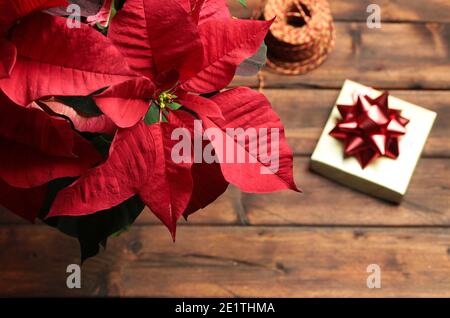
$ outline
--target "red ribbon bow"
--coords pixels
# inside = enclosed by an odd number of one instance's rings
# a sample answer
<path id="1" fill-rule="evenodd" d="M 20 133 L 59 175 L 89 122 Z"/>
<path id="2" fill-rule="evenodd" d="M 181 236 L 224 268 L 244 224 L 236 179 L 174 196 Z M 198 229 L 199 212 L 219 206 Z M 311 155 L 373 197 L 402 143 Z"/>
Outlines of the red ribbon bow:
<path id="1" fill-rule="evenodd" d="M 358 96 L 356 103 L 353 105 L 337 105 L 338 109 L 343 118 L 337 122 L 336 126 L 330 133 L 331 136 L 345 141 L 345 146 L 344 153 L 346 157 L 353 156 L 357 159 L 363 169 L 378 157 L 384 156 L 395 159 L 399 156 L 399 138 L 406 133 L 406 126 L 409 122 L 409 120 L 401 116 L 401 110 L 389 109 L 388 104 L 389 93 L 385 92 L 376 99 L 372 99 L 368 96 Z"/>

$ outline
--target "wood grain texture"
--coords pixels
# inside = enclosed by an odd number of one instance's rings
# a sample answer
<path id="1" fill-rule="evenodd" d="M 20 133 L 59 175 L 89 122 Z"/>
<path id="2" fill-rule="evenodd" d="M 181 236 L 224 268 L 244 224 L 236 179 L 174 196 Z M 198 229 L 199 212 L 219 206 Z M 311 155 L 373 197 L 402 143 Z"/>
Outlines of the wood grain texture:
<path id="1" fill-rule="evenodd" d="M 372 297 L 393 296 L 410 297 L 415 296 L 438 297 L 450 296 L 450 229 L 393 229 L 258 227 L 217 227 L 201 226 L 180 228 L 177 243 L 173 244 L 168 233 L 162 226 L 137 227 L 122 236 L 111 241 L 106 252 L 96 258 L 87 261 L 82 270 L 82 290 L 71 290 L 66 288 L 66 266 L 77 261 L 77 243 L 53 230 L 42 227 L 0 227 L 1 260 L 0 267 L 0 296 L 144 296 L 201 297 L 299 297 L 335 296 L 346 297 L 357 296 Z M 381 268 L 381 289 L 367 289 L 366 284 L 367 274 L 366 269 L 369 264 L 378 264 Z"/>
<path id="2" fill-rule="evenodd" d="M 376 88 L 403 89 L 450 89 L 450 28 L 450 24 L 431 23 L 427 24 L 412 24 L 408 23 L 388 24 L 383 25 L 382 29 L 370 29 L 363 23 L 343 23 L 336 23 L 337 36 L 335 48 L 325 63 L 317 69 L 305 75 L 297 76 L 279 75 L 267 70 L 263 72 L 266 87 L 271 88 L 303 87 L 310 88 L 340 88 L 345 79 L 350 79 Z M 257 87 L 256 77 L 237 77 L 231 85 L 235 86 L 242 85 Z"/>
<path id="3" fill-rule="evenodd" d="M 380 6 L 382 22 L 450 22 L 450 2 L 446 0 L 398 0 L 394 1 L 390 0 L 329 0 L 333 16 L 336 21 L 366 21 L 368 16 L 367 7 L 371 4 L 376 4 Z M 259 10 L 261 3 L 265 0 L 247 0 L 248 8 L 244 8 L 235 0 L 228 0 L 229 6 L 232 13 L 236 16 L 242 18 L 250 18 L 255 10 Z"/>
<path id="4" fill-rule="evenodd" d="M 419 162 L 404 200 L 400 205 L 394 205 L 347 188 L 314 173 L 309 171 L 309 160 L 302 158 L 296 158 L 294 171 L 297 184 L 303 189 L 303 194 L 284 192 L 263 195 L 243 194 L 242 199 L 242 206 L 250 224 L 342 225 L 365 225 L 404 226 L 450 226 L 450 159 L 423 159 Z"/>

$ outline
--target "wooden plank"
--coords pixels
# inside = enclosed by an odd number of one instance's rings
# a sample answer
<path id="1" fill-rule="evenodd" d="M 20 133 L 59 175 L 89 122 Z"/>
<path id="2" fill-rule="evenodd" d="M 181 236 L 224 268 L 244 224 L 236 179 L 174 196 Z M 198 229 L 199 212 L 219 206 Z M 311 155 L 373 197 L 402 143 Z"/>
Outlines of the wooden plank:
<path id="1" fill-rule="evenodd" d="M 394 24 L 385 24 L 382 29 L 368 29 L 364 23 L 343 23 L 336 23 L 337 37 L 336 47 L 326 62 L 319 68 L 305 75 L 297 76 L 279 75 L 267 70 L 262 73 L 265 79 L 265 86 L 269 88 L 303 87 L 334 88 L 340 88 L 345 79 L 350 79 L 379 88 L 414 89 L 450 89 L 450 28 L 450 24 L 408 24 L 404 23 Z M 241 85 L 257 87 L 256 77 L 237 77 L 231 85 L 236 86 Z"/>
<path id="2" fill-rule="evenodd" d="M 82 289 L 72 290 L 66 288 L 66 266 L 77 261 L 77 244 L 53 230 L 40 227 L 24 226 L 0 227 L 0 257 L 0 296 L 136 296 L 189 297 L 389 297 L 450 297 L 450 229 L 389 229 L 262 227 L 183 227 L 179 229 L 177 243 L 173 244 L 165 228 L 161 226 L 141 226 L 111 241 L 106 252 L 95 258 L 87 261 L 82 270 Z M 381 289 L 369 289 L 365 283 L 369 274 L 365 271 L 370 263 L 381 267 Z"/>
<path id="3" fill-rule="evenodd" d="M 429 21 L 438 22 L 450 22 L 450 2 L 446 0 L 430 0 L 426 1 L 420 0 L 379 0 L 375 1 L 371 0 L 329 0 L 333 16 L 336 21 L 366 21 L 368 16 L 367 7 L 371 4 L 375 3 L 380 6 L 382 22 L 396 22 L 400 21 L 419 22 Z M 236 16 L 242 18 L 247 18 L 251 17 L 255 9 L 259 11 L 261 0 L 247 0 L 248 9 L 243 8 L 236 0 L 228 0 L 231 12 Z"/>
<path id="4" fill-rule="evenodd" d="M 309 171 L 309 160 L 305 158 L 296 158 L 294 162 L 294 170 L 296 182 L 304 190 L 303 194 L 286 191 L 266 195 L 242 194 L 242 207 L 246 214 L 250 224 L 268 224 L 335 225 L 360 225 L 419 226 L 423 225 L 430 226 L 450 226 L 450 159 L 421 159 L 416 170 L 404 201 L 399 205 L 394 205 L 347 188 Z"/>

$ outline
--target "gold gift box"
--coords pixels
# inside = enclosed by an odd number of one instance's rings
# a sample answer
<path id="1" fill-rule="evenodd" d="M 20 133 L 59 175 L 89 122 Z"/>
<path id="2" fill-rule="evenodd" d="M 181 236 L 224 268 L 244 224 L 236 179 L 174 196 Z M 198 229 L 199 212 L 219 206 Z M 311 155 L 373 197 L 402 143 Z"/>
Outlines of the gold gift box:
<path id="1" fill-rule="evenodd" d="M 336 104 L 353 105 L 355 95 L 367 95 L 373 98 L 379 97 L 381 92 L 346 79 L 338 98 L 311 158 L 311 169 L 324 176 L 362 192 L 390 201 L 400 203 L 405 194 L 412 176 L 436 117 L 436 113 L 389 95 L 389 108 L 402 110 L 401 116 L 411 120 L 407 126 L 407 132 L 399 141 L 400 156 L 396 159 L 392 159 L 385 157 L 378 158 L 363 169 L 354 157 L 344 157 L 344 143 L 329 134 L 341 117 Z"/>

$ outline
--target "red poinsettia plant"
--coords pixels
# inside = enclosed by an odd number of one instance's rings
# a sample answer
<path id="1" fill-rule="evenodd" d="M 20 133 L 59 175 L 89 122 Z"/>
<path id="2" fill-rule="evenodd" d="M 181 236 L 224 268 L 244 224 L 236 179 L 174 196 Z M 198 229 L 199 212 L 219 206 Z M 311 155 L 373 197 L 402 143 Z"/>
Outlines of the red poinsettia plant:
<path id="1" fill-rule="evenodd" d="M 105 1 L 83 0 L 70 2 L 79 6 L 79 24 L 75 23 L 65 0 L 28 0 L 16 1 L 0 0 L 0 152 L 0 205 L 33 222 L 37 218 L 80 240 L 83 260 L 97 253 L 100 244 L 105 244 L 107 237 L 129 226 L 146 206 L 165 224 L 174 238 L 177 221 L 207 206 L 216 199 L 232 184 L 245 192 L 264 193 L 287 189 L 298 191 L 292 176 L 292 153 L 286 142 L 282 123 L 263 95 L 245 87 L 226 89 L 242 63 L 259 51 L 272 22 L 233 19 L 224 0 L 147 0 Z M 256 139 L 252 131 L 263 132 Z M 234 129 L 240 129 L 241 133 L 230 133 Z"/>

